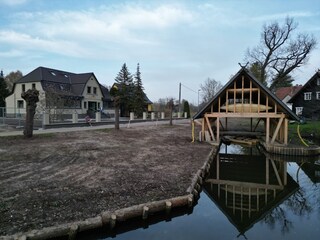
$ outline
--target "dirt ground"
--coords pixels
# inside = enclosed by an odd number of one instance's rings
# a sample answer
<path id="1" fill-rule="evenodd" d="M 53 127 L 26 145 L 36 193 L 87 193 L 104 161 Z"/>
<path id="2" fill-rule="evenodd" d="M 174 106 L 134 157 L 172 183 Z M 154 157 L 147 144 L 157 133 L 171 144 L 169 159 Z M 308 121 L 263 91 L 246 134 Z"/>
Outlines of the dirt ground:
<path id="1" fill-rule="evenodd" d="M 37 135 L 29 140 L 20 137 L 0 137 L 0 236 L 7 235 L 80 220 L 96 216 L 103 211 L 120 209 L 126 207 L 151 201 L 165 199 L 185 194 L 193 176 L 203 164 L 211 149 L 210 145 L 203 143 L 191 143 L 191 128 L 189 124 L 170 126 L 169 125 L 125 128 L 118 131 L 111 129 Z"/>

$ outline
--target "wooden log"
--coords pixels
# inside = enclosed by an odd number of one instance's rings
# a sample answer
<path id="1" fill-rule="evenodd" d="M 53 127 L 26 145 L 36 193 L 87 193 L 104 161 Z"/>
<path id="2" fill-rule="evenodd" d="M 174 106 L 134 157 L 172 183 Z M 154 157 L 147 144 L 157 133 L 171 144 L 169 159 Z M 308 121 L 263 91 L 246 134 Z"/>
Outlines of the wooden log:
<path id="1" fill-rule="evenodd" d="M 200 175 L 198 178 L 198 181 L 201 186 L 203 183 L 203 179 Z"/>
<path id="2" fill-rule="evenodd" d="M 188 198 L 188 207 L 192 207 L 193 205 L 193 197 L 191 196 L 189 197 Z"/>
<path id="3" fill-rule="evenodd" d="M 75 224 L 73 224 L 70 228 L 68 235 L 68 240 L 75 240 L 76 238 L 77 233 L 79 229 L 79 226 Z"/>
<path id="4" fill-rule="evenodd" d="M 102 221 L 102 225 L 105 226 L 109 224 L 110 222 L 111 217 L 111 213 L 107 211 L 106 212 L 102 212 L 101 215 Z"/>
<path id="5" fill-rule="evenodd" d="M 117 219 L 117 216 L 114 214 L 113 213 L 110 217 L 110 228 L 113 229 L 115 227 Z"/>
<path id="6" fill-rule="evenodd" d="M 93 229 L 102 227 L 103 223 L 102 222 L 102 218 L 101 216 L 97 216 L 97 217 L 87 219 L 84 221 L 78 223 L 79 228 L 79 232 L 85 231 Z"/>
<path id="7" fill-rule="evenodd" d="M 142 219 L 147 219 L 148 217 L 149 211 L 149 207 L 145 206 L 144 205 L 142 215 Z"/>
<path id="8" fill-rule="evenodd" d="M 45 239 L 57 237 L 68 236 L 68 235 L 70 231 L 70 224 L 66 224 L 62 225 L 51 227 L 44 228 L 40 230 L 33 230 L 27 233 L 26 234 L 28 240 L 32 240 Z"/>
<path id="9" fill-rule="evenodd" d="M 169 214 L 171 212 L 172 204 L 170 201 L 166 201 L 166 214 Z"/>

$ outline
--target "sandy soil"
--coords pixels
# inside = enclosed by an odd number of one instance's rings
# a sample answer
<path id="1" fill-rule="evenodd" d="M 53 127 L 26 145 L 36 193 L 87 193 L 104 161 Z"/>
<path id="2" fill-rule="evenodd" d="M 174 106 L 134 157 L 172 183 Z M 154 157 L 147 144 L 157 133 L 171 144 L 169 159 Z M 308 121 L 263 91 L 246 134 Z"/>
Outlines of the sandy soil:
<path id="1" fill-rule="evenodd" d="M 191 143 L 191 128 L 189 124 L 184 125 L 136 127 L 117 131 L 110 129 L 38 135 L 29 140 L 19 137 L 0 137 L 0 236 L 22 232 L 93 217 L 106 210 L 114 210 L 142 203 L 169 198 L 185 194 L 193 176 L 202 165 L 210 151 L 210 145 L 203 143 Z"/>

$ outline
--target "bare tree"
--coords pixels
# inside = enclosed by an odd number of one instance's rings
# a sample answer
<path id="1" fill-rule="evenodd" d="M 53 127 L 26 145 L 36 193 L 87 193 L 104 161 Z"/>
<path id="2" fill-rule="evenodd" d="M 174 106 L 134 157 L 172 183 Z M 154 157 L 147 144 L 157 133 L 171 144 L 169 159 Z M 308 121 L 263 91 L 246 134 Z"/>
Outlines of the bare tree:
<path id="1" fill-rule="evenodd" d="M 13 86 L 16 81 L 23 77 L 23 75 L 21 71 L 17 70 L 18 71 L 13 72 L 15 71 L 10 72 L 9 74 L 5 76 L 5 80 L 8 88 L 10 92 L 11 91 L 12 91 Z"/>
<path id="2" fill-rule="evenodd" d="M 36 111 L 37 103 L 39 100 L 39 91 L 35 89 L 30 89 L 25 92 L 23 92 L 22 91 L 21 96 L 26 102 L 26 117 L 25 128 L 23 132 L 24 136 L 28 138 L 31 138 L 33 135 L 33 126 L 34 116 Z"/>
<path id="3" fill-rule="evenodd" d="M 222 84 L 218 81 L 212 78 L 207 78 L 207 79 L 204 83 L 200 85 L 201 94 L 202 98 L 202 101 L 205 103 L 211 100 L 215 95 L 222 87 Z"/>
<path id="4" fill-rule="evenodd" d="M 274 22 L 268 25 L 264 25 L 261 35 L 261 41 L 259 45 L 251 49 L 248 49 L 246 55 L 247 60 L 252 64 L 257 64 L 261 67 L 259 80 L 263 81 L 263 79 L 267 76 L 273 87 L 277 86 L 277 83 L 283 81 L 288 74 L 306 63 L 311 52 L 316 47 L 317 43 L 316 39 L 312 35 L 299 33 L 294 36 L 294 32 L 297 28 L 298 24 L 294 22 L 294 18 L 287 17 L 283 26 L 280 26 L 278 22 Z"/>

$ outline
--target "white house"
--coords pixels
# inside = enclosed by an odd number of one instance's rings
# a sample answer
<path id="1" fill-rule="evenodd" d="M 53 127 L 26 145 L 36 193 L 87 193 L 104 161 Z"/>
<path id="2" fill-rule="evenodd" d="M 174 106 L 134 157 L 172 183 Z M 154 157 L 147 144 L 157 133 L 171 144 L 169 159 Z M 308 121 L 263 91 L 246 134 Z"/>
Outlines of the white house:
<path id="1" fill-rule="evenodd" d="M 34 88 L 38 90 L 40 101 L 38 102 L 37 111 L 47 111 L 62 109 L 66 113 L 71 113 L 75 111 L 79 114 L 86 114 L 88 110 L 94 111 L 103 108 L 104 95 L 101 89 L 101 86 L 93 73 L 82 73 L 78 74 L 44 67 L 38 67 L 23 77 L 14 84 L 12 94 L 6 98 L 6 111 L 7 115 L 11 115 L 19 113 L 24 114 L 26 105 L 25 101 L 21 97 L 21 93 L 29 89 Z"/>

